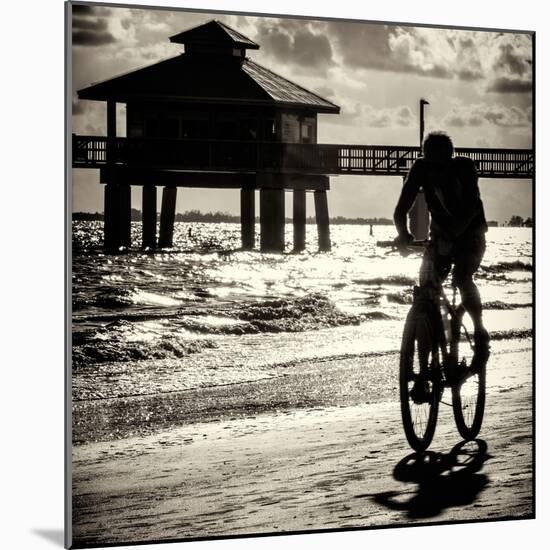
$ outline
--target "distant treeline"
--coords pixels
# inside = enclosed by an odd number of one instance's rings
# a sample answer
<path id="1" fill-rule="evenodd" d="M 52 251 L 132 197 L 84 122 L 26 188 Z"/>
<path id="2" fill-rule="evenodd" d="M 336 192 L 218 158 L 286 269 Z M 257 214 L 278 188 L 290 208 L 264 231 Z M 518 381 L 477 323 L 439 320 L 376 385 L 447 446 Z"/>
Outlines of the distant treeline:
<path id="1" fill-rule="evenodd" d="M 240 216 L 231 214 L 224 212 L 212 212 L 204 213 L 197 210 L 193 210 L 175 214 L 175 221 L 182 222 L 220 223 L 221 222 L 236 223 L 240 222 Z M 332 224 L 393 225 L 393 220 L 386 218 L 348 218 L 340 216 L 330 218 Z M 78 221 L 103 221 L 105 214 L 98 212 L 93 213 L 83 212 L 75 212 L 73 215 L 73 220 Z M 132 221 L 141 221 L 142 217 L 142 213 L 139 209 L 131 208 L 131 217 Z M 306 223 L 315 224 L 315 217 L 311 216 L 306 219 Z M 286 218 L 286 222 L 292 222 L 292 218 Z M 256 221 L 260 222 L 257 216 Z"/>
<path id="2" fill-rule="evenodd" d="M 532 227 L 533 225 L 533 221 L 531 217 L 524 219 L 521 216 L 517 215 L 513 215 L 510 219 L 507 224 L 510 227 Z"/>

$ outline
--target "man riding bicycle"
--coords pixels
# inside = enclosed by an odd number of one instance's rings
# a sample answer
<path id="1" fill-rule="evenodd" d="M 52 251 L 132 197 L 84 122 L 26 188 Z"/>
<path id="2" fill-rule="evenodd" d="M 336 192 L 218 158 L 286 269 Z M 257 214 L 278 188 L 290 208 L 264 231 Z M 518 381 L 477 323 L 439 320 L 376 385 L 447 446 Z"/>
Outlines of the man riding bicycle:
<path id="1" fill-rule="evenodd" d="M 394 220 L 398 233 L 395 244 L 403 246 L 414 240 L 407 227 L 407 215 L 422 188 L 431 217 L 430 234 L 433 249 L 430 253 L 426 252 L 422 261 L 421 276 L 428 268 L 427 263 L 433 261 L 433 269 L 440 282 L 446 278 L 453 266 L 453 281 L 459 290 L 464 308 L 471 316 L 474 326 L 475 352 L 479 359 L 487 359 L 489 351 L 489 334 L 483 325 L 481 297 L 472 277 L 481 263 L 486 248 L 485 237 L 487 225 L 478 185 L 478 177 L 474 162 L 466 157 L 453 157 L 453 144 L 449 136 L 440 132 L 432 132 L 425 138 L 423 145 L 423 156 L 415 161 L 406 179 L 394 213 Z"/>

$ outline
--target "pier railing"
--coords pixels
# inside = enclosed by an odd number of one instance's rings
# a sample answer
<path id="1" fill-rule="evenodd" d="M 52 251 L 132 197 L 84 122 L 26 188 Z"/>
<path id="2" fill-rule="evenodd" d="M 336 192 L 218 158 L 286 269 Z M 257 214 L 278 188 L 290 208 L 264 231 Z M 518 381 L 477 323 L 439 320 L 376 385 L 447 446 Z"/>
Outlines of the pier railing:
<path id="1" fill-rule="evenodd" d="M 110 164 L 170 170 L 227 171 L 247 172 L 270 171 L 294 173 L 336 175 L 341 174 L 405 176 L 420 153 L 419 147 L 374 145 L 303 144 L 247 141 L 171 139 L 157 138 L 131 138 L 73 135 L 73 166 L 83 168 L 98 168 Z M 532 150 L 523 149 L 456 148 L 456 154 L 473 158 L 480 177 L 493 178 L 533 178 L 534 154 Z"/>

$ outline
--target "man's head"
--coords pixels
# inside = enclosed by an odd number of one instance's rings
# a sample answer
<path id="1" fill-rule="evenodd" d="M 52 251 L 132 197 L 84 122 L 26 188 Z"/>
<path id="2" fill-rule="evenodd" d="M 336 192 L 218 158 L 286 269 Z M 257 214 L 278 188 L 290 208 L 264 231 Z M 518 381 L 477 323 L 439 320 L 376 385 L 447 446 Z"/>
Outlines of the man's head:
<path id="1" fill-rule="evenodd" d="M 451 159 L 453 154 L 453 144 L 451 138 L 443 132 L 432 132 L 424 139 L 423 146 L 423 153 L 426 160 L 437 162 L 444 162 Z"/>

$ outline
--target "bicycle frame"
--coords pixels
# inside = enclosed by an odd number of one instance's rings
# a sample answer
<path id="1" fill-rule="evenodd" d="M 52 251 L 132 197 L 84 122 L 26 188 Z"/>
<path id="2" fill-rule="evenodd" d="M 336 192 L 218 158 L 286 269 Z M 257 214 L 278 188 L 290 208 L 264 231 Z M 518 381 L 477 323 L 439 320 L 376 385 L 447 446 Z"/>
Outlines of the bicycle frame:
<path id="1" fill-rule="evenodd" d="M 420 285 L 415 288 L 415 299 L 430 301 L 434 307 L 440 351 L 442 356 L 441 367 L 446 379 L 451 378 L 448 374 L 459 366 L 459 346 L 461 329 L 463 330 L 470 347 L 474 351 L 473 342 L 468 330 L 463 321 L 465 310 L 463 304 L 456 304 L 457 287 L 453 281 L 452 285 L 453 291 L 452 304 L 447 297 L 442 282 L 438 278 L 432 269 L 421 275 Z M 414 242 L 406 247 L 417 251 L 421 247 L 425 250 L 431 250 L 432 241 Z M 461 377 L 460 382 L 464 382 L 473 373 L 468 373 Z"/>

